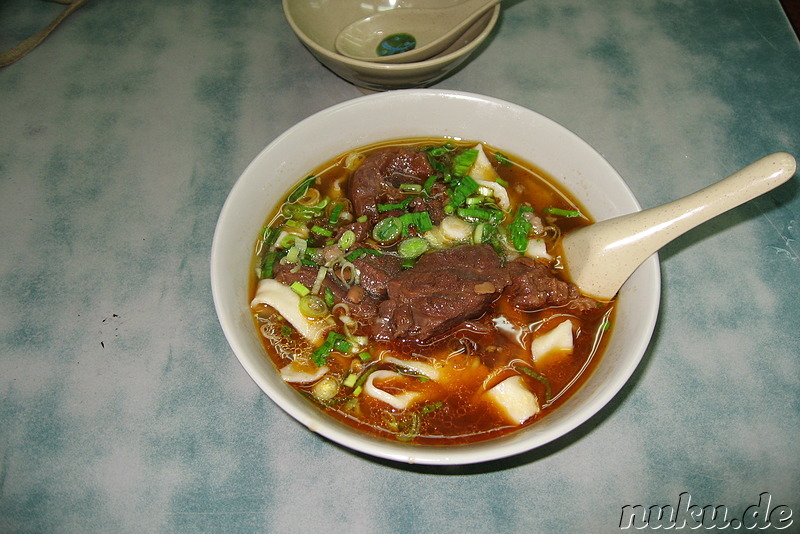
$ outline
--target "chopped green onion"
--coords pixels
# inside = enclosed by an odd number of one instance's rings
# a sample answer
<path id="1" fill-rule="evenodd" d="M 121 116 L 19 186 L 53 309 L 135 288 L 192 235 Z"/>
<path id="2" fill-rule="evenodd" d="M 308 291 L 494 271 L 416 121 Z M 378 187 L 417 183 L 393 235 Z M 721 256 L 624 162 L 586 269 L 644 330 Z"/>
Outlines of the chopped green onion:
<path id="1" fill-rule="evenodd" d="M 262 240 L 264 248 L 268 248 L 272 246 L 276 241 L 281 232 L 280 228 L 269 227 L 265 227 L 262 231 Z"/>
<path id="2" fill-rule="evenodd" d="M 467 149 L 455 157 L 453 162 L 452 173 L 455 176 L 460 177 L 465 175 L 476 161 L 479 153 L 478 149 Z"/>
<path id="3" fill-rule="evenodd" d="M 331 230 L 321 227 L 317 225 L 313 225 L 311 229 L 311 232 L 321 236 L 327 237 L 331 237 L 333 235 Z"/>
<path id="4" fill-rule="evenodd" d="M 500 152 L 495 152 L 494 155 L 495 160 L 502 165 L 506 166 L 510 166 L 512 163 L 507 156 Z"/>
<path id="5" fill-rule="evenodd" d="M 317 296 L 309 294 L 306 294 L 300 298 L 299 309 L 303 315 L 310 318 L 318 318 L 323 317 L 328 314 L 328 307 L 323 299 Z"/>
<path id="6" fill-rule="evenodd" d="M 347 352 L 350 348 L 350 344 L 345 339 L 343 335 L 333 331 L 329 331 L 325 340 L 322 345 L 321 345 L 312 352 L 312 358 L 315 364 L 320 367 L 326 363 L 327 359 L 332 351 L 335 350 L 342 352 Z M 345 345 L 347 346 L 347 350 L 341 350 Z"/>
<path id="7" fill-rule="evenodd" d="M 332 290 L 328 287 L 325 287 L 325 289 L 323 293 L 323 298 L 326 304 L 329 308 L 333 307 L 335 303 L 335 297 Z"/>
<path id="8" fill-rule="evenodd" d="M 396 439 L 400 441 L 409 441 L 415 438 L 419 434 L 421 426 L 421 415 L 412 412 L 407 414 L 404 418 L 402 415 L 396 423 L 397 429 Z"/>
<path id="9" fill-rule="evenodd" d="M 401 232 L 403 236 L 407 236 L 409 233 L 409 227 L 414 226 L 418 233 L 423 233 L 432 229 L 433 227 L 430 215 L 426 210 L 422 212 L 406 213 L 397 218 L 401 224 Z"/>
<path id="10" fill-rule="evenodd" d="M 338 243 L 337 243 L 339 248 L 344 251 L 350 248 L 355 242 L 356 238 L 355 233 L 351 230 L 346 230 L 340 237 Z"/>
<path id="11" fill-rule="evenodd" d="M 509 186 L 509 183 L 505 180 L 501 178 L 498 176 L 495 180 L 498 184 L 506 188 L 510 187 Z"/>
<path id="12" fill-rule="evenodd" d="M 329 224 L 336 224 L 344 208 L 343 204 L 339 203 L 334 206 L 331 212 L 329 219 Z"/>
<path id="13" fill-rule="evenodd" d="M 503 214 L 499 210 L 483 208 L 471 208 L 458 208 L 456 211 L 459 216 L 465 219 L 476 219 L 488 222 L 496 223 L 503 219 Z"/>
<path id="14" fill-rule="evenodd" d="M 314 295 L 319 295 L 320 291 L 322 288 L 322 284 L 326 277 L 328 272 L 328 268 L 324 266 L 320 266 L 318 270 L 314 283 L 311 289 L 311 293 Z"/>
<path id="15" fill-rule="evenodd" d="M 369 361 L 371 358 L 372 360 L 372 355 L 368 352 L 364 351 L 359 353 L 358 356 L 362 361 Z"/>
<path id="16" fill-rule="evenodd" d="M 455 148 L 453 144 L 448 142 L 440 146 L 432 146 L 422 149 L 432 156 L 437 157 L 446 154 L 451 151 Z"/>
<path id="17" fill-rule="evenodd" d="M 290 202 L 294 202 L 302 197 L 307 191 L 310 188 L 311 184 L 315 182 L 317 176 L 310 175 L 304 179 L 286 199 Z"/>
<path id="18" fill-rule="evenodd" d="M 418 237 L 410 237 L 400 242 L 397 249 L 398 255 L 402 258 L 417 258 L 428 250 L 429 246 L 428 242 L 424 238 Z"/>
<path id="19" fill-rule="evenodd" d="M 447 191 L 451 202 L 448 205 L 455 207 L 461 206 L 469 196 L 473 195 L 479 188 L 479 184 L 475 180 L 468 176 L 464 176 L 455 179 L 450 183 L 456 185 Z"/>
<path id="20" fill-rule="evenodd" d="M 377 208 L 379 213 L 383 213 L 387 211 L 398 210 L 405 210 L 415 197 L 409 197 L 398 203 L 381 204 L 377 204 Z"/>
<path id="21" fill-rule="evenodd" d="M 437 177 L 434 173 L 429 177 L 428 177 L 423 185 L 423 188 L 424 192 L 430 194 L 432 190 L 433 185 L 436 181 Z"/>
<path id="22" fill-rule="evenodd" d="M 570 210 L 558 208 L 550 206 L 551 207 L 545 207 L 542 211 L 543 213 L 548 214 L 566 217 L 572 218 L 581 217 L 583 216 L 580 211 L 576 210 Z"/>
<path id="23" fill-rule="evenodd" d="M 398 217 L 387 217 L 376 224 L 373 228 L 372 235 L 375 240 L 381 243 L 387 243 L 395 240 L 401 235 L 404 226 Z"/>
<path id="24" fill-rule="evenodd" d="M 352 251 L 344 257 L 346 260 L 351 262 L 367 254 L 382 256 L 383 254 L 381 251 L 369 248 L 364 247 L 360 247 Z"/>
<path id="25" fill-rule="evenodd" d="M 350 373 L 345 379 L 342 383 L 343 386 L 351 388 L 355 386 L 356 381 L 358 377 L 356 374 Z"/>
<path id="26" fill-rule="evenodd" d="M 291 284 L 290 288 L 296 293 L 302 297 L 306 296 L 310 293 L 310 289 L 300 282 L 296 281 Z"/>
<path id="27" fill-rule="evenodd" d="M 362 215 L 357 218 L 356 221 L 360 223 L 364 223 L 368 221 L 368 217 L 366 215 Z"/>
<path id="28" fill-rule="evenodd" d="M 283 237 L 276 245 L 282 248 L 288 248 L 292 246 L 294 242 L 296 236 L 295 236 L 291 234 L 287 234 L 283 236 Z"/>
<path id="29" fill-rule="evenodd" d="M 422 185 L 418 184 L 413 184 L 410 183 L 406 184 L 401 184 L 398 188 L 401 192 L 406 193 L 420 193 L 422 190 Z"/>
<path id="30" fill-rule="evenodd" d="M 259 279 L 274 278 L 274 266 L 285 255 L 285 251 L 269 251 L 263 256 L 260 267 L 260 274 Z"/>
<path id="31" fill-rule="evenodd" d="M 524 252 L 528 245 L 528 235 L 532 228 L 532 223 L 525 218 L 525 214 L 533 212 L 533 208 L 523 205 L 518 208 L 515 218 L 507 227 L 512 246 L 519 252 Z"/>
<path id="32" fill-rule="evenodd" d="M 479 223 L 474 227 L 472 239 L 473 244 L 480 244 L 484 242 L 484 236 L 487 225 L 486 223 Z"/>
<path id="33" fill-rule="evenodd" d="M 288 251 L 285 257 L 287 263 L 298 263 L 300 260 L 300 248 L 296 246 L 292 246 Z"/>
<path id="34" fill-rule="evenodd" d="M 282 215 L 288 219 L 292 219 L 304 221 L 310 220 L 318 216 L 322 213 L 323 209 L 315 206 L 315 207 L 304 206 L 292 204 L 284 204 L 281 209 Z"/>
<path id="35" fill-rule="evenodd" d="M 515 368 L 518 371 L 542 383 L 545 387 L 545 398 L 546 402 L 550 402 L 552 395 L 551 386 L 549 380 L 543 376 L 537 373 L 532 369 L 526 366 L 520 365 L 516 365 Z"/>
<path id="36" fill-rule="evenodd" d="M 436 401 L 436 402 L 424 406 L 421 411 L 422 415 L 426 415 L 431 412 L 439 409 L 443 406 L 443 402 L 441 401 Z"/>
<path id="37" fill-rule="evenodd" d="M 349 352 L 352 348 L 352 344 L 343 337 L 341 339 L 337 339 L 334 343 L 334 349 L 340 352 L 345 353 Z"/>

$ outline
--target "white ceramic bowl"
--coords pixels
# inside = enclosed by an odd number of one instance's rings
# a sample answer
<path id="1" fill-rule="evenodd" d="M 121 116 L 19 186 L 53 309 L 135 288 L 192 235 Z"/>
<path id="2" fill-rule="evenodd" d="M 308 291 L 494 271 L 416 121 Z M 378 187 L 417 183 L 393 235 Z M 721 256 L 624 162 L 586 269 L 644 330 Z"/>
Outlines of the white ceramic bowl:
<path id="1" fill-rule="evenodd" d="M 477 21 L 447 50 L 428 60 L 405 64 L 383 64 L 351 59 L 336 52 L 334 42 L 340 30 L 349 24 L 377 12 L 401 6 L 410 7 L 443 7 L 461 0 L 365 0 L 361 1 L 345 0 L 283 0 L 284 13 L 290 26 L 301 41 L 318 60 L 336 74 L 359 87 L 375 91 L 428 86 L 440 80 L 464 63 L 490 34 L 499 17 L 500 4 Z"/>
<path id="2" fill-rule="evenodd" d="M 329 417 L 282 381 L 261 343 L 249 311 L 248 279 L 255 239 L 266 218 L 292 185 L 319 165 L 348 150 L 383 140 L 412 137 L 447 136 L 485 142 L 540 166 L 571 191 L 597 221 L 641 209 L 621 177 L 594 149 L 564 127 L 524 107 L 484 96 L 458 92 L 420 89 L 375 94 L 344 102 L 309 117 L 279 136 L 257 156 L 236 182 L 221 212 L 213 241 L 211 260 L 211 278 L 214 301 L 222 328 L 236 356 L 255 382 L 275 403 L 308 428 L 340 444 L 374 456 L 403 462 L 426 464 L 467 464 L 498 459 L 531 450 L 566 434 L 596 413 L 616 394 L 632 374 L 646 350 L 656 322 L 660 293 L 660 274 L 657 256 L 650 257 L 634 274 L 619 292 L 615 326 L 606 351 L 588 381 L 562 405 L 537 423 L 504 437 L 465 446 L 423 446 L 385 440 L 365 435 Z M 335 131 L 337 135 L 319 136 L 325 131 Z"/>

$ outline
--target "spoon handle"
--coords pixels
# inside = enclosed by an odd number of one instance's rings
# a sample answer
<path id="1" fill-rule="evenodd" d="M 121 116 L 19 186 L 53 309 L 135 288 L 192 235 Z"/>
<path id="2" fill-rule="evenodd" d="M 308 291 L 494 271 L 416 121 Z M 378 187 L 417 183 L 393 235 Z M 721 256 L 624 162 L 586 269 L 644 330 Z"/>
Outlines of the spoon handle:
<path id="1" fill-rule="evenodd" d="M 607 220 L 568 234 L 562 241 L 564 259 L 573 282 L 586 294 L 605 300 L 611 299 L 622 285 L 641 263 L 667 243 L 704 222 L 769 191 L 786 182 L 796 171 L 796 161 L 790 154 L 779 152 L 765 157 L 716 183 L 683 198 L 656 207 Z"/>

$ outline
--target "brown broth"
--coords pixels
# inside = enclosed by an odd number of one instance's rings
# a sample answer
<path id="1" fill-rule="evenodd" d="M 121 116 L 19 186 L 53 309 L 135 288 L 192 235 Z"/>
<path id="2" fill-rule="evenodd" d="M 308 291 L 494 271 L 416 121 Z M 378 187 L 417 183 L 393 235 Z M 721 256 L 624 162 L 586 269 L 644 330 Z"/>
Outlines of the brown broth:
<path id="1" fill-rule="evenodd" d="M 456 332 L 424 344 L 400 341 L 386 342 L 371 341 L 369 346 L 370 360 L 364 361 L 356 355 L 333 352 L 328 360 L 329 373 L 340 382 L 338 394 L 322 402 L 312 394 L 312 385 L 291 384 L 302 394 L 331 416 L 362 431 L 385 438 L 424 444 L 464 444 L 500 436 L 535 423 L 565 401 L 586 380 L 606 346 L 614 309 L 613 302 L 578 313 L 553 307 L 527 313 L 514 308 L 505 297 L 500 297 L 483 317 L 464 323 Z M 582 207 L 548 175 L 540 169 L 504 152 L 512 165 L 497 164 L 493 156 L 497 150 L 484 144 L 484 148 L 500 177 L 506 182 L 512 207 L 526 201 L 539 215 L 548 206 L 584 213 L 582 218 L 544 217 L 546 223 L 556 224 L 562 233 L 591 223 Z M 353 389 L 340 384 L 352 373 L 362 380 L 370 370 L 387 367 L 381 360 L 388 355 L 403 360 L 434 362 L 441 374 L 438 380 L 429 380 L 422 376 L 399 376 L 381 382 L 381 389 L 389 393 L 416 392 L 425 400 L 400 411 L 366 394 L 353 395 Z M 520 375 L 542 405 L 541 411 L 521 425 L 511 424 L 483 394 L 493 386 L 512 375 Z M 274 322 L 272 341 L 262 336 L 264 347 L 278 369 L 284 367 L 299 353 L 313 348 L 297 332 L 287 328 L 275 311 L 265 305 L 254 308 L 255 326 L 264 332 L 264 323 Z M 577 324 L 573 353 L 547 359 L 548 365 L 534 363 L 529 349 L 532 338 L 555 326 L 565 314 Z M 345 168 L 348 154 L 343 154 L 316 169 L 316 187 L 324 198 L 335 200 L 347 193 L 346 181 L 351 173 Z M 365 154 L 389 146 L 423 146 L 449 142 L 466 148 L 477 143 L 438 138 L 395 140 L 379 143 L 352 151 Z M 495 327 L 491 319 L 501 316 L 524 330 L 519 339 Z M 551 390 L 548 401 L 545 384 L 518 370 L 521 365 L 545 377 Z M 269 226 L 281 219 L 279 206 L 264 225 Z M 558 234 L 549 238 L 548 251 L 557 250 Z M 262 250 L 257 244 L 253 272 Z M 251 296 L 255 294 L 257 278 L 251 280 Z"/>

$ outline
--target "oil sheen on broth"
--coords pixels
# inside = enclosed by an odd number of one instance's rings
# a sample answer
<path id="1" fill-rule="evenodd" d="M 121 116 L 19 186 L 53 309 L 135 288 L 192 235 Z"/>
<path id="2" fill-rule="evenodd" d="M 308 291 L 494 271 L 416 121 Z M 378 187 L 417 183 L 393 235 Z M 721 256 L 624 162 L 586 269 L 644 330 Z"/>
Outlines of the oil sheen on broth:
<path id="1" fill-rule="evenodd" d="M 562 403 L 585 379 L 604 348 L 615 302 L 599 302 L 583 296 L 562 275 L 557 252 L 561 234 L 591 222 L 583 210 L 540 169 L 483 143 L 433 138 L 395 140 L 359 148 L 331 160 L 296 185 L 264 225 L 255 245 L 251 310 L 266 349 L 284 380 L 326 413 L 365 432 L 389 439 L 425 444 L 463 444 L 496 437 L 534 423 Z"/>

